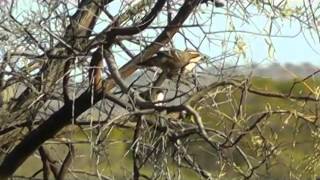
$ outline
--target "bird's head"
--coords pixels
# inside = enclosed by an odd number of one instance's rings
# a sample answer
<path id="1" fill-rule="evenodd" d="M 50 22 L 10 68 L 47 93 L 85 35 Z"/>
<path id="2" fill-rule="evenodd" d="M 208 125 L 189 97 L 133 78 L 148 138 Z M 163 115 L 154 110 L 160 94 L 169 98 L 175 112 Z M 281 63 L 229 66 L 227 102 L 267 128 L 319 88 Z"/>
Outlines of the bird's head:
<path id="1" fill-rule="evenodd" d="M 197 64 L 201 61 L 202 57 L 201 53 L 197 51 L 188 49 L 187 48 L 184 52 L 183 50 L 183 54 L 180 58 L 184 60 L 184 69 L 187 73 L 189 70 L 189 72 L 193 70 Z"/>
<path id="2" fill-rule="evenodd" d="M 188 59 L 189 63 L 196 63 L 200 61 L 203 57 L 201 53 L 197 51 L 188 49 L 186 50 L 187 54 L 188 55 L 186 55 Z"/>

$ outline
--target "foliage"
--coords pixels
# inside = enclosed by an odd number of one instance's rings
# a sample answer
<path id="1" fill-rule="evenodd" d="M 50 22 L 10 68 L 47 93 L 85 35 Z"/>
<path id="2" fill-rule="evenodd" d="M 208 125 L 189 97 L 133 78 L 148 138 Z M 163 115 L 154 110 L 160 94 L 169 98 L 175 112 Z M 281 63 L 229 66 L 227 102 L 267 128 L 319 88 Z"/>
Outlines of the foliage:
<path id="1" fill-rule="evenodd" d="M 319 156 L 319 70 L 309 71 L 307 76 L 299 77 L 289 71 L 296 79 L 275 81 L 250 74 L 248 63 L 260 49 L 253 44 L 252 38 L 260 38 L 265 44 L 265 59 L 275 60 L 278 50 L 273 38 L 280 37 L 293 38 L 291 34 L 286 34 L 286 25 L 293 24 L 302 30 L 297 33 L 305 35 L 307 41 L 319 39 L 317 5 L 311 2 L 293 5 L 292 1 L 226 1 L 223 8 L 221 1 L 199 0 L 178 1 L 168 0 L 144 0 L 122 1 L 105 0 L 57 1 L 1 1 L 0 18 L 0 45 L 1 51 L 0 70 L 0 145 L 1 151 L 0 178 L 65 179 L 247 179 L 315 179 L 320 166 L 316 160 Z M 170 62 L 169 66 L 145 67 L 140 65 L 149 63 L 154 60 Z M 202 61 L 190 61 L 201 56 Z M 247 69 L 243 74 L 239 68 Z M 193 65 L 191 69 L 186 68 L 189 64 Z"/>

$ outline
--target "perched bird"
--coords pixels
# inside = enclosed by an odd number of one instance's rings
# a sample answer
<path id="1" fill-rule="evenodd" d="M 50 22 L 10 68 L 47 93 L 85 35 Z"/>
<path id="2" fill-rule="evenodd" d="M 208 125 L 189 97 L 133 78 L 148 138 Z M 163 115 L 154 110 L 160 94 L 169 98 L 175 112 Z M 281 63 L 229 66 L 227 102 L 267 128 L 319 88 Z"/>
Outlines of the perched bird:
<path id="1" fill-rule="evenodd" d="M 225 3 L 224 0 L 215 0 L 215 7 L 223 7 Z"/>
<path id="2" fill-rule="evenodd" d="M 208 1 L 214 2 L 215 7 L 219 7 L 217 8 L 222 7 L 225 5 L 225 0 L 203 0 L 202 3 L 204 3 L 208 4 Z"/>
<path id="3" fill-rule="evenodd" d="M 150 67 L 154 66 L 158 67 L 162 69 L 162 71 L 167 73 L 169 77 L 171 77 L 180 73 L 183 73 L 192 71 L 197 64 L 202 58 L 202 56 L 198 51 L 190 50 L 183 51 L 179 50 L 172 50 L 174 49 L 167 51 L 160 51 L 154 56 L 144 61 L 145 62 L 138 63 L 139 66 Z"/>

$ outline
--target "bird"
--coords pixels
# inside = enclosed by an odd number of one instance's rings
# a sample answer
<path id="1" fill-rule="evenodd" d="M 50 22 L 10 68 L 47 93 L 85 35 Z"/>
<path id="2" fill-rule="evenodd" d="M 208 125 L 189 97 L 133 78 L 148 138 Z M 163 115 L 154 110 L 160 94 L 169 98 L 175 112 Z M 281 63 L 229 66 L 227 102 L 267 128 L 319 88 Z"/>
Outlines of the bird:
<path id="1" fill-rule="evenodd" d="M 225 3 L 225 0 L 203 0 L 202 3 L 204 3 L 208 5 L 208 1 L 214 2 L 214 6 L 218 8 L 223 7 L 224 7 Z"/>
<path id="2" fill-rule="evenodd" d="M 215 7 L 222 7 L 226 4 L 225 3 L 223 0 L 215 0 Z"/>
<path id="3" fill-rule="evenodd" d="M 202 58 L 202 54 L 197 51 L 188 49 L 189 50 L 184 51 L 173 49 L 166 51 L 160 51 L 154 56 L 144 61 L 137 64 L 138 66 L 147 67 L 157 67 L 162 69 L 162 71 L 167 73 L 169 77 L 171 77 L 179 74 L 180 73 L 186 73 L 192 71 L 197 64 Z"/>

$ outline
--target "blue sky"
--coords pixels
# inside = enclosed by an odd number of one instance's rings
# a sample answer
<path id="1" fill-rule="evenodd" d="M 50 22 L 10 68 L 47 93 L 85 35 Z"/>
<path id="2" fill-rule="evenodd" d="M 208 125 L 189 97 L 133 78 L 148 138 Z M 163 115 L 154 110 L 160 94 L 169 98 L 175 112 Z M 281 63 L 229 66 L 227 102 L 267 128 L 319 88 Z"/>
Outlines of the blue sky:
<path id="1" fill-rule="evenodd" d="M 298 21 L 293 19 L 280 19 L 275 21 L 273 28 L 276 35 L 293 36 L 291 37 L 279 37 L 269 38 L 266 36 L 253 35 L 248 33 L 231 33 L 226 35 L 225 33 L 217 33 L 211 37 L 218 39 L 213 42 L 204 42 L 200 48 L 201 51 L 211 56 L 215 56 L 223 52 L 221 43 L 225 39 L 232 41 L 228 43 L 226 49 L 231 50 L 233 49 L 234 43 L 233 43 L 235 36 L 241 37 L 246 44 L 247 48 L 246 53 L 246 57 L 241 58 L 243 63 L 249 63 L 253 62 L 258 63 L 268 63 L 277 62 L 282 64 L 287 63 L 293 63 L 297 64 L 305 62 L 309 62 L 318 66 L 320 65 L 320 48 L 316 33 L 308 30 L 304 30 L 304 33 L 300 32 L 300 25 Z M 212 27 L 203 27 L 206 29 L 210 29 L 215 32 L 230 29 L 230 24 L 233 24 L 236 30 L 246 31 L 258 33 L 264 31 L 270 23 L 269 19 L 262 15 L 257 14 L 257 10 L 253 8 L 249 10 L 256 14 L 255 16 L 250 18 L 247 22 L 242 21 L 235 18 L 229 18 L 224 15 L 226 11 L 222 9 L 217 11 L 223 14 L 213 16 Z M 200 42 L 201 38 L 201 31 L 197 28 L 190 28 L 183 31 L 195 42 Z M 28 0 L 24 1 L 20 1 L 19 10 L 17 11 L 24 11 L 32 8 L 36 8 L 34 4 L 29 2 L 33 0 Z M 267 41 L 272 42 L 275 51 L 273 59 L 268 57 L 268 47 Z M 184 46 L 181 36 L 177 35 L 175 37 L 175 45 L 179 48 L 183 48 Z M 289 6 L 293 8 L 297 6 L 301 6 L 303 2 L 302 0 L 289 0 Z M 119 4 L 115 4 L 109 9 L 115 9 L 119 8 Z M 312 1 L 314 5 L 320 2 L 316 1 Z M 205 5 L 200 9 L 206 9 Z M 161 17 L 157 19 L 161 21 Z M 314 39 L 310 38 L 314 35 Z M 118 10 L 114 10 L 115 13 Z M 204 17 L 206 20 L 208 17 Z M 146 32 L 147 34 L 151 32 Z"/>
<path id="2" fill-rule="evenodd" d="M 235 30 L 241 31 L 245 31 L 257 33 L 265 33 L 264 30 L 270 24 L 270 20 L 263 14 L 259 14 L 256 8 L 253 7 L 248 9 L 254 15 L 246 22 L 245 22 L 236 18 L 225 17 L 226 9 L 215 9 L 215 11 L 220 12 L 212 17 L 208 15 L 212 9 L 207 7 L 206 5 L 202 5 L 198 10 L 206 12 L 199 15 L 205 23 L 204 29 L 210 29 L 210 32 L 220 32 L 209 36 L 214 39 L 214 42 L 203 42 L 200 47 L 200 51 L 212 57 L 219 55 L 224 52 L 221 44 L 223 40 L 230 40 L 225 49 L 232 50 L 234 46 L 234 40 L 235 36 L 240 36 L 247 45 L 246 58 L 242 57 L 240 61 L 244 64 L 259 63 L 267 64 L 275 62 L 283 64 L 288 63 L 301 64 L 299 63 L 309 62 L 318 66 L 320 65 L 320 48 L 318 38 L 316 32 L 305 29 L 301 33 L 301 26 L 299 22 L 293 18 L 280 18 L 273 21 L 273 34 L 279 36 L 270 38 L 266 36 L 254 35 L 247 33 L 222 33 L 226 30 L 230 29 L 230 24 L 234 24 Z M 198 27 L 192 27 L 188 28 L 182 28 L 187 37 L 196 45 L 200 44 L 201 40 L 204 35 Z M 176 48 L 183 49 L 185 48 L 184 38 L 180 35 L 176 34 L 173 41 Z M 292 9 L 303 6 L 303 0 L 288 0 L 288 7 L 292 8 Z M 275 50 L 273 59 L 269 57 L 268 52 L 269 47 L 266 41 L 272 42 Z M 114 4 L 109 8 L 111 12 L 118 12 L 114 9 L 120 8 L 118 4 Z M 314 6 L 318 4 L 320 0 L 311 0 Z M 149 32 L 141 33 L 146 36 L 155 32 L 151 30 Z M 206 26 L 210 18 L 212 18 L 212 26 Z M 167 17 L 163 15 L 157 20 L 162 21 Z M 192 24 L 191 20 L 185 22 L 185 25 Z M 229 62 L 236 61 L 236 59 L 228 59 Z M 188 44 L 189 48 L 193 46 Z M 311 39 L 313 35 L 315 39 Z"/>
<path id="3" fill-rule="evenodd" d="M 318 66 L 320 65 L 320 43 L 317 34 L 314 30 L 306 29 L 301 30 L 301 25 L 299 21 L 293 18 L 279 18 L 273 21 L 273 34 L 280 37 L 273 37 L 269 38 L 266 36 L 255 35 L 248 33 L 232 33 L 242 37 L 247 46 L 246 58 L 243 58 L 244 63 L 248 62 L 263 63 L 272 63 L 274 62 L 283 64 L 288 63 L 300 64 L 301 63 L 308 62 Z M 216 16 L 215 23 L 213 29 L 222 31 L 227 29 L 227 25 L 228 21 L 232 21 L 233 25 L 235 26 L 235 30 L 252 32 L 265 34 L 264 30 L 269 28 L 270 20 L 264 15 L 257 15 L 250 18 L 247 23 L 236 19 L 231 20 L 224 15 Z M 271 42 L 275 50 L 273 59 L 268 57 L 268 49 L 269 47 L 266 41 Z M 296 0 L 289 3 L 289 7 L 294 8 L 302 6 L 303 1 Z M 249 11 L 256 13 L 256 9 L 252 7 Z M 204 51 L 208 51 L 211 48 L 203 47 Z M 316 6 L 317 1 L 312 1 Z"/>

